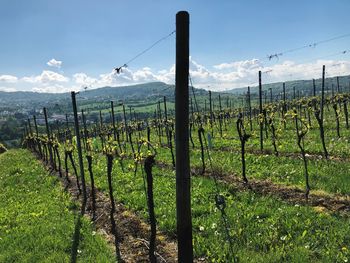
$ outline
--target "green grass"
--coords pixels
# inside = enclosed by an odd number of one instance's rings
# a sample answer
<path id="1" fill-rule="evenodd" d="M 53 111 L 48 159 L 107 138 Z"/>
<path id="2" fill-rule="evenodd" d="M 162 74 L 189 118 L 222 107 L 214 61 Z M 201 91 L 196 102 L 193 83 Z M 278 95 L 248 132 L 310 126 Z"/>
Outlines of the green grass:
<path id="1" fill-rule="evenodd" d="M 349 217 L 317 211 L 311 207 L 292 205 L 276 197 L 259 195 L 249 191 L 236 193 L 230 186 L 223 184 L 218 187 L 218 192 L 225 196 L 227 206 L 225 210 L 229 224 L 229 232 L 232 239 L 234 254 L 238 256 L 241 262 L 347 262 L 350 256 Z M 192 203 L 194 251 L 196 257 L 205 257 L 214 262 L 231 262 L 227 235 L 219 210 L 215 207 L 214 194 L 216 193 L 214 180 L 206 178 L 192 177 Z M 303 163 L 301 159 L 247 153 L 247 178 L 269 179 L 276 183 L 304 187 Z M 147 220 L 148 216 L 143 177 L 140 168 L 136 174 L 133 173 L 133 160 L 123 160 L 125 171 L 121 170 L 120 163 L 116 162 L 113 169 L 113 182 L 115 198 Z M 175 179 L 173 170 L 154 167 L 154 192 L 156 215 L 159 228 L 171 236 L 176 237 Z M 331 160 L 309 160 L 310 185 L 313 190 L 321 190 L 331 193 L 347 194 L 350 186 L 350 163 Z M 213 143 L 216 150 L 211 152 L 214 168 L 228 173 L 241 174 L 240 146 L 235 124 L 235 117 L 228 122 L 224 138 L 219 138 L 218 128 L 215 126 Z M 327 112 L 326 133 L 326 143 L 331 154 L 346 156 L 350 148 L 346 139 L 349 134 L 343 123 L 341 132 L 344 137 L 338 140 L 332 122 L 332 112 Z M 292 121 L 288 121 L 286 130 L 280 129 L 278 145 L 281 152 L 299 152 L 296 142 L 296 134 Z M 104 191 L 108 191 L 106 172 L 106 158 L 100 154 L 95 154 L 93 167 L 96 185 Z M 305 139 L 306 151 L 317 153 L 322 151 L 318 128 L 313 126 Z M 197 129 L 193 129 L 193 135 L 197 148 L 191 151 L 191 166 L 201 166 Z M 247 149 L 259 150 L 259 136 L 258 127 L 255 120 L 253 135 L 247 143 Z M 158 147 L 156 160 L 171 164 L 170 150 Z M 157 148 L 158 138 L 153 128 L 151 141 Z M 265 141 L 265 148 L 272 149 L 271 138 Z M 216 151 L 221 146 L 225 146 L 234 151 Z M 136 148 L 137 136 L 135 132 L 133 136 L 134 147 Z M 131 154 L 131 148 L 127 142 L 127 154 Z M 205 125 L 205 131 L 209 131 L 209 125 Z M 161 141 L 166 142 L 165 136 Z M 313 118 L 313 125 L 317 124 Z"/>
<path id="2" fill-rule="evenodd" d="M 350 240 L 348 236 L 350 229 L 349 218 L 334 214 L 330 215 L 317 212 L 312 208 L 289 204 L 275 197 L 258 195 L 251 192 L 235 192 L 229 187 L 225 185 L 219 185 L 218 192 L 226 197 L 226 212 L 229 224 L 229 231 L 233 244 L 233 251 L 239 258 L 241 262 L 345 262 L 349 257 Z M 230 262 L 230 255 L 228 241 L 220 211 L 215 207 L 214 194 L 216 193 L 214 181 L 210 179 L 198 177 L 192 177 L 192 204 L 194 252 L 196 257 L 206 257 L 212 262 Z M 113 169 L 113 183 L 115 199 L 123 203 L 130 209 L 135 211 L 147 221 L 148 215 L 143 178 L 140 168 L 134 176 L 133 162 L 124 160 L 125 172 L 123 172 L 119 162 L 115 162 Z M 176 230 L 175 181 L 174 171 L 154 167 L 154 195 L 156 215 L 159 229 L 174 237 Z M 95 155 L 93 164 L 96 185 L 104 191 L 108 191 L 106 172 L 106 160 L 104 156 Z"/>
<path id="3" fill-rule="evenodd" d="M 77 204 L 73 203 L 63 190 L 58 180 L 48 174 L 40 164 L 27 150 L 10 150 L 0 156 L 0 202 L 1 206 L 0 215 L 0 262 L 69 262 L 76 215 L 73 210 L 77 208 Z M 88 219 L 83 219 L 82 224 L 80 245 L 78 249 L 78 262 L 114 262 L 112 251 L 103 238 L 95 232 Z"/>

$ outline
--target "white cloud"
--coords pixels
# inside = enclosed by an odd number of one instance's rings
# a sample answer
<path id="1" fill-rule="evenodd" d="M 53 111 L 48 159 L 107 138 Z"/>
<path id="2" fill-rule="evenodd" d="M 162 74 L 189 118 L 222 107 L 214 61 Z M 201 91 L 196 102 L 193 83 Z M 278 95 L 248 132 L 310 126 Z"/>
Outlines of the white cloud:
<path id="1" fill-rule="evenodd" d="M 96 82 L 97 84 L 97 79 L 95 78 L 89 77 L 87 74 L 83 73 L 77 73 L 73 75 L 73 80 L 77 85 L 84 86 L 91 86 L 95 85 Z"/>
<path id="2" fill-rule="evenodd" d="M 49 85 L 33 87 L 32 90 L 32 91 L 36 92 L 45 93 L 61 93 L 68 92 L 72 91 L 72 88 L 65 86 L 57 84 L 52 84 L 54 85 Z"/>
<path id="3" fill-rule="evenodd" d="M 18 78 L 16 76 L 10 75 L 0 75 L 0 80 L 1 82 L 14 83 L 18 81 Z"/>
<path id="4" fill-rule="evenodd" d="M 15 88 L 9 87 L 0 87 L 0 91 L 10 92 L 14 92 L 17 91 Z"/>
<path id="5" fill-rule="evenodd" d="M 46 70 L 44 70 L 40 75 L 36 76 L 27 77 L 23 77 L 21 80 L 25 82 L 34 83 L 42 83 L 61 82 L 68 82 L 69 80 L 70 79 L 58 73 L 52 71 Z"/>
<path id="6" fill-rule="evenodd" d="M 59 61 L 53 58 L 51 60 L 47 62 L 47 64 L 48 66 L 53 67 L 60 68 L 62 64 L 62 61 Z"/>
<path id="7" fill-rule="evenodd" d="M 263 84 L 298 79 L 309 79 L 321 77 L 322 65 L 326 65 L 326 77 L 341 75 L 350 74 L 350 61 L 342 60 L 319 60 L 311 63 L 298 63 L 288 60 L 279 62 L 269 66 L 265 66 L 260 60 L 254 59 L 250 60 L 226 62 L 216 65 L 205 66 L 190 58 L 190 74 L 194 87 L 215 90 L 223 90 L 243 87 L 257 85 L 259 69 L 263 72 L 262 78 Z M 7 84 L 2 88 L 7 89 L 17 87 L 28 90 L 34 90 L 40 92 L 65 92 L 73 90 L 80 90 L 86 86 L 90 89 L 108 86 L 122 86 L 155 81 L 159 81 L 171 84 L 175 83 L 175 64 L 168 68 L 156 71 L 148 67 L 134 70 L 130 68 L 123 68 L 121 73 L 117 74 L 114 70 L 95 76 L 90 76 L 83 72 L 76 73 L 69 77 L 49 70 L 45 70 L 39 75 L 20 78 L 20 79 L 15 76 L 5 75 L 0 76 L 0 80 Z"/>
<path id="8" fill-rule="evenodd" d="M 247 69 L 250 68 L 250 69 L 254 68 L 258 68 L 262 66 L 261 61 L 257 59 L 251 59 L 253 60 L 237 61 L 228 63 L 224 63 L 212 66 L 216 69 L 221 70 L 228 69 L 247 68 Z"/>

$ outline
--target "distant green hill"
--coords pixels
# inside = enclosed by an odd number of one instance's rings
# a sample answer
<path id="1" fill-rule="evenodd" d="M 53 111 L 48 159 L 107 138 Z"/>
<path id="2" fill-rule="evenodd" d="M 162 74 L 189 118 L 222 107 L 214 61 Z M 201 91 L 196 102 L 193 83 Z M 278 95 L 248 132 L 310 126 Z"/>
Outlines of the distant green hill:
<path id="1" fill-rule="evenodd" d="M 88 89 L 80 92 L 79 99 L 84 100 L 104 101 L 108 100 L 125 101 L 153 100 L 165 96 L 170 99 L 173 99 L 175 90 L 174 85 L 170 85 L 160 82 L 153 82 L 149 83 L 129 86 L 113 87 L 105 87 L 89 90 Z M 62 100 L 70 99 L 70 93 L 49 93 L 27 92 L 4 92 L 0 91 L 0 103 L 9 104 L 23 104 L 21 105 L 43 102 L 54 102 L 58 103 Z M 196 89 L 196 94 L 202 94 L 206 93 L 204 90 Z"/>
<path id="2" fill-rule="evenodd" d="M 312 93 L 313 89 L 313 80 L 294 80 L 285 82 L 286 91 L 290 96 L 293 92 L 293 87 L 295 87 L 296 92 L 300 92 L 303 95 L 307 95 Z M 283 92 L 283 82 L 276 82 L 278 83 L 262 84 L 262 90 L 267 90 L 272 89 L 273 94 L 278 94 Z M 346 75 L 348 76 L 343 76 L 339 77 L 339 85 L 341 90 L 349 92 L 350 90 L 350 75 Z M 337 80 L 335 76 L 331 78 L 326 78 L 325 83 L 325 89 L 331 92 L 332 84 L 335 90 L 337 86 Z M 245 94 L 247 91 L 247 87 L 239 88 L 230 90 L 225 92 L 231 93 L 237 95 Z M 322 79 L 315 79 L 316 87 L 316 92 L 320 92 L 321 90 Z M 258 86 L 252 86 L 251 89 L 251 94 L 258 94 Z"/>

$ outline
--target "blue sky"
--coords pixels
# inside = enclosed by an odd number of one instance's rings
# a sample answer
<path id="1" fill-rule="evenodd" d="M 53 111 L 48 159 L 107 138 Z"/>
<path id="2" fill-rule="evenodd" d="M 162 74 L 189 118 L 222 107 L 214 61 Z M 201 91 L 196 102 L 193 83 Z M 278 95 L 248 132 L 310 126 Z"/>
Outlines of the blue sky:
<path id="1" fill-rule="evenodd" d="M 318 45 L 314 48 L 307 48 L 285 54 L 269 61 L 265 56 L 350 33 L 349 22 L 350 0 L 309 0 L 277 1 L 273 0 L 217 1 L 177 0 L 130 1 L 108 0 L 95 1 L 89 0 L 62 0 L 58 1 L 46 0 L 0 0 L 0 90 L 28 90 L 58 92 L 81 89 L 84 85 L 94 88 L 106 85 L 118 86 L 158 80 L 172 83 L 174 71 L 173 65 L 175 60 L 175 36 L 173 35 L 136 60 L 120 75 L 113 74 L 113 67 L 120 66 L 159 39 L 175 30 L 175 13 L 180 10 L 186 10 L 190 12 L 191 56 L 191 74 L 195 85 L 206 88 L 217 89 L 225 89 L 241 87 L 255 82 L 258 70 L 268 72 L 264 78 L 265 82 L 271 82 L 299 78 L 308 78 L 319 77 L 322 64 L 326 64 L 328 75 L 350 74 L 350 52 L 335 56 L 326 56 L 346 50 L 350 50 L 350 36 Z"/>

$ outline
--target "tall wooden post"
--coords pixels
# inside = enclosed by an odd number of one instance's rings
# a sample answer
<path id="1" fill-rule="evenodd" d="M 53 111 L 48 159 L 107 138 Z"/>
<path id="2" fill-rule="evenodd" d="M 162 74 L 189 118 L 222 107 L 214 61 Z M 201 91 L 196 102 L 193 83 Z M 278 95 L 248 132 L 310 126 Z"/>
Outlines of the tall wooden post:
<path id="1" fill-rule="evenodd" d="M 30 136 L 33 136 L 32 128 L 31 123 L 29 118 L 27 119 L 28 123 L 29 131 Z"/>
<path id="2" fill-rule="evenodd" d="M 263 113 L 262 104 L 262 86 L 261 75 L 261 71 L 259 71 L 259 111 L 260 117 Z M 259 120 L 260 128 L 260 149 L 262 152 L 263 148 L 263 121 Z"/>
<path id="3" fill-rule="evenodd" d="M 76 95 L 74 91 L 72 91 L 71 94 L 72 102 L 74 117 L 75 128 L 76 142 L 77 146 L 79 163 L 81 181 L 82 183 L 83 198 L 83 202 L 82 207 L 83 207 L 82 211 L 85 211 L 86 199 L 87 201 L 86 186 L 85 182 L 84 169 L 83 160 L 81 143 L 79 125 L 78 115 L 77 110 L 76 99 Z"/>
<path id="4" fill-rule="evenodd" d="M 87 146 L 88 134 L 85 115 L 84 112 L 84 111 L 82 108 L 81 113 L 82 119 L 84 131 L 84 137 L 83 141 L 84 145 L 84 149 L 87 150 Z"/>
<path id="5" fill-rule="evenodd" d="M 336 78 L 337 82 L 337 94 L 340 93 L 339 79 L 338 75 Z"/>
<path id="6" fill-rule="evenodd" d="M 283 105 L 284 115 L 286 112 L 286 95 L 285 84 L 283 81 Z"/>
<path id="7" fill-rule="evenodd" d="M 210 120 L 211 134 L 213 137 L 213 109 L 211 92 L 209 89 L 209 104 L 210 116 Z"/>
<path id="8" fill-rule="evenodd" d="M 296 89 L 294 85 L 293 87 L 293 98 L 295 101 L 296 97 Z"/>
<path id="9" fill-rule="evenodd" d="M 166 96 L 163 97 L 164 111 L 164 118 L 165 116 L 166 126 L 167 124 L 167 109 Z"/>
<path id="10" fill-rule="evenodd" d="M 247 95 L 248 99 L 249 117 L 250 130 L 252 131 L 252 116 L 251 101 L 251 97 L 250 86 L 248 86 Z"/>
<path id="11" fill-rule="evenodd" d="M 36 117 L 37 116 L 33 115 L 33 118 L 35 129 L 37 139 L 39 137 L 38 128 L 37 124 Z"/>
<path id="12" fill-rule="evenodd" d="M 321 122 L 323 123 L 324 105 L 324 95 L 325 79 L 325 65 L 323 65 L 322 74 L 322 82 L 321 97 Z"/>
<path id="13" fill-rule="evenodd" d="M 113 131 L 114 141 L 117 139 L 116 132 L 115 120 L 114 107 L 113 101 L 109 102 L 111 103 L 111 113 L 112 117 L 111 115 L 112 121 Z"/>
<path id="14" fill-rule="evenodd" d="M 178 262 L 193 262 L 192 229 L 191 209 L 190 180 L 189 136 L 189 91 L 188 87 L 189 69 L 189 14 L 185 11 L 179 11 L 176 16 L 176 72 L 175 81 L 176 85 L 175 96 L 175 120 L 176 142 L 176 197 L 177 219 L 178 256 Z"/>
<path id="15" fill-rule="evenodd" d="M 128 130 L 127 125 L 126 112 L 125 105 L 124 103 L 122 104 L 123 110 L 124 126 L 125 137 L 125 141 L 128 142 Z"/>
<path id="16" fill-rule="evenodd" d="M 316 96 L 316 90 L 315 79 L 313 79 L 313 96 Z"/>
<path id="17" fill-rule="evenodd" d="M 48 121 L 47 113 L 47 109 L 45 107 L 43 108 L 44 116 L 45 120 L 46 130 L 48 141 L 47 147 L 49 151 L 50 164 L 53 169 L 53 159 L 52 144 L 50 132 Z"/>
<path id="18" fill-rule="evenodd" d="M 99 113 L 100 119 L 100 129 L 102 132 L 103 125 L 103 121 L 102 112 L 100 109 Z"/>

